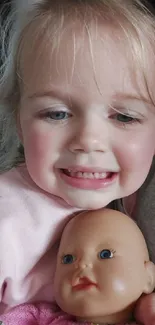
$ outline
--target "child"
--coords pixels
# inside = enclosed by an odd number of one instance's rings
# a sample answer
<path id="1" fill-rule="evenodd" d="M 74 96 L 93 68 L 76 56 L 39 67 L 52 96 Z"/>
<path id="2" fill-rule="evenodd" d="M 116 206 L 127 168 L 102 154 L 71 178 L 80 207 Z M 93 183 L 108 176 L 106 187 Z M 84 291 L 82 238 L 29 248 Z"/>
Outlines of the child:
<path id="1" fill-rule="evenodd" d="M 22 305 L 1 316 L 0 319 L 5 325 L 15 325 L 64 324 L 68 325 L 84 323 L 85 324 L 104 324 L 133 323 L 134 318 L 133 316 L 135 305 L 140 296 L 152 292 L 155 286 L 155 265 L 150 261 L 144 237 L 135 222 L 130 218 L 120 212 L 109 209 L 103 209 L 95 211 L 82 213 L 74 218 L 68 223 L 63 232 L 58 254 L 54 285 L 57 302 L 62 311 L 58 307 L 48 304 L 42 303 L 33 305 L 29 304 Z"/>
<path id="2" fill-rule="evenodd" d="M 82 209 L 97 209 L 110 205 L 136 218 L 145 234 L 145 221 L 141 217 L 140 210 L 137 216 L 139 200 L 139 188 L 150 179 L 150 168 L 154 166 L 153 159 L 155 151 L 154 71 L 155 67 L 155 19 L 139 1 L 103 0 L 45 0 L 36 2 L 27 12 L 21 10 L 14 19 L 15 23 L 10 26 L 7 21 L 8 30 L 5 29 L 8 44 L 7 53 L 4 43 L 2 55 L 4 62 L 1 71 L 0 96 L 0 119 L 2 136 L 1 145 L 3 151 L 10 148 L 8 152 L 1 154 L 1 165 L 10 170 L 0 176 L 0 207 L 1 211 L 0 228 L 0 259 L 1 311 L 24 302 L 42 300 L 51 301 L 52 277 L 55 265 L 56 249 L 55 244 L 64 225 L 72 214 Z M 146 236 L 152 260 L 155 262 L 154 237 Z M 149 231 L 153 223 L 148 212 L 149 218 L 147 222 Z M 21 143 L 24 149 L 24 158 L 22 163 Z M 16 157 L 18 146 L 20 147 L 20 156 Z"/>

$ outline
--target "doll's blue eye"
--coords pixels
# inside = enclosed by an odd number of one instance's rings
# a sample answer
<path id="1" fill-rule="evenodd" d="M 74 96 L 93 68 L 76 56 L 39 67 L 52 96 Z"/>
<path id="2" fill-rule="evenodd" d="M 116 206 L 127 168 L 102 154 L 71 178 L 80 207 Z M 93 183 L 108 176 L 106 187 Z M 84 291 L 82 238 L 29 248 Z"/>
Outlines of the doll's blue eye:
<path id="1" fill-rule="evenodd" d="M 113 253 L 113 252 L 107 249 L 102 250 L 99 254 L 99 258 L 102 259 L 108 259 L 112 258 L 114 254 Z"/>
<path id="2" fill-rule="evenodd" d="M 72 264 L 75 260 L 75 256 L 74 256 L 70 254 L 66 254 L 68 255 L 64 255 L 62 258 L 62 264 Z"/>

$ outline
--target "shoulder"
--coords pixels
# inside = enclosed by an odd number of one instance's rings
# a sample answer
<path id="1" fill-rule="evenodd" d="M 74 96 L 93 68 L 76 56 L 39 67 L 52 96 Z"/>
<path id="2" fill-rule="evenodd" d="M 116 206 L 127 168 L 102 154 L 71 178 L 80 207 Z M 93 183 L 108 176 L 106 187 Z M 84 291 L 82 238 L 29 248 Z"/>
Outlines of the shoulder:
<path id="1" fill-rule="evenodd" d="M 24 200 L 29 201 L 29 199 L 32 201 L 38 200 L 42 197 L 45 201 L 45 198 L 48 197 L 48 193 L 47 193 L 40 188 L 34 183 L 29 175 L 25 165 L 15 168 L 11 169 L 11 170 L 0 175 L 0 200 L 7 197 L 10 202 L 12 196 L 15 200 L 19 199 L 23 201 Z M 53 197 L 51 194 L 50 198 L 50 202 L 53 201 Z"/>
<path id="2" fill-rule="evenodd" d="M 2 193 L 4 194 L 11 194 L 11 192 L 12 192 L 24 189 L 24 188 L 28 187 L 28 181 L 26 185 L 26 182 L 23 176 L 22 171 L 25 169 L 22 167 L 19 168 L 13 168 L 10 170 L 1 174 L 0 175 L 0 195 L 1 197 Z"/>
<path id="3" fill-rule="evenodd" d="M 19 222 L 19 220 L 25 220 L 23 216 L 31 216 L 31 217 L 38 213 L 41 205 L 45 208 L 50 204 L 45 199 L 45 194 L 41 194 L 40 189 L 36 187 L 30 179 L 25 177 L 25 170 L 23 166 L 19 168 L 14 168 L 9 171 L 4 173 L 0 175 L 0 221 L 4 220 L 7 226 L 7 222 L 13 219 Z"/>
<path id="4" fill-rule="evenodd" d="M 35 184 L 31 179 L 29 175 L 25 166 L 20 166 L 22 167 L 15 168 L 5 173 L 0 175 L 0 222 L 3 218 L 5 221 L 12 219 L 14 220 L 14 228 L 15 226 L 15 219 L 18 223 L 23 221 L 25 222 L 29 220 L 34 220 L 40 224 L 46 219 L 46 224 L 51 225 L 57 224 L 68 216 L 73 216 L 71 215 L 79 210 L 70 206 L 60 198 L 48 193 L 44 191 Z"/>

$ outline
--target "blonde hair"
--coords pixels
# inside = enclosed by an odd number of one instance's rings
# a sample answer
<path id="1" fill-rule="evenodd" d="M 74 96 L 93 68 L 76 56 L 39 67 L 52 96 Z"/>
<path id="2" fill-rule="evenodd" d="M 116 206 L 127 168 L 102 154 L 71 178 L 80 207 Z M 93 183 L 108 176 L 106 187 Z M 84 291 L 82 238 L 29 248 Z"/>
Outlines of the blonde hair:
<path id="1" fill-rule="evenodd" d="M 82 22 L 83 26 L 87 28 L 91 22 L 100 19 L 105 24 L 112 25 L 123 31 L 125 37 L 130 44 L 133 53 L 133 57 L 142 69 L 145 78 L 145 67 L 147 64 L 145 40 L 155 56 L 155 18 L 146 5 L 138 0 L 20 0 L 16 0 L 13 4 L 12 9 L 7 18 L 4 25 L 1 24 L 1 38 L 2 42 L 1 49 L 2 64 L 0 70 L 0 172 L 9 169 L 24 160 L 24 155 L 17 132 L 16 125 L 16 116 L 17 108 L 20 104 L 20 55 L 30 28 L 33 31 L 33 27 L 38 26 L 34 30 L 31 34 L 34 43 L 40 36 L 48 36 L 53 44 L 53 48 L 57 46 L 60 39 L 63 35 L 63 31 L 68 21 L 73 21 L 77 19 Z"/>

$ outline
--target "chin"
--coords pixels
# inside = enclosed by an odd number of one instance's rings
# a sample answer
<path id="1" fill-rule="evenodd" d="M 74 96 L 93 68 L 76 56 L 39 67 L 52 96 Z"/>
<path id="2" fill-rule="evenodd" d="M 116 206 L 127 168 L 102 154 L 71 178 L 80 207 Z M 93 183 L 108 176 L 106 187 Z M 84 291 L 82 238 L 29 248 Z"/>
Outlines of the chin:
<path id="1" fill-rule="evenodd" d="M 84 194 L 82 198 L 77 200 L 77 198 L 64 197 L 64 200 L 71 206 L 79 209 L 88 210 L 95 210 L 103 208 L 107 206 L 111 201 L 112 200 L 104 200 L 106 199 L 100 200 L 92 200 L 90 195 L 90 199 L 86 197 L 85 198 Z"/>
<path id="2" fill-rule="evenodd" d="M 94 302 L 86 302 L 88 303 L 82 302 L 82 304 L 79 304 L 75 307 L 77 308 L 73 308 L 72 313 L 73 315 L 77 317 L 78 320 L 84 322 L 84 320 L 88 322 L 90 322 L 95 318 L 97 319 L 100 314 L 98 311 L 98 306 L 97 308 L 95 307 L 94 309 Z M 90 314 L 90 310 L 92 310 L 95 309 L 93 313 L 92 311 Z"/>

